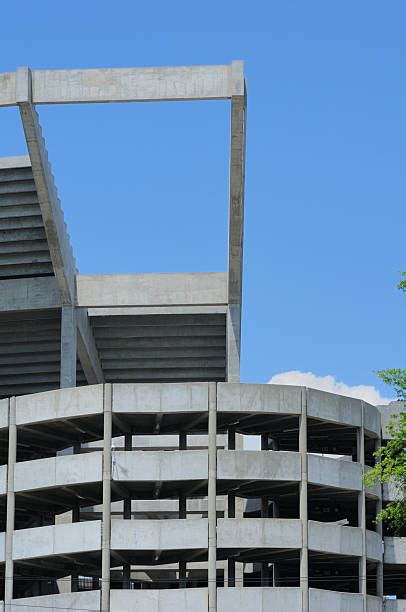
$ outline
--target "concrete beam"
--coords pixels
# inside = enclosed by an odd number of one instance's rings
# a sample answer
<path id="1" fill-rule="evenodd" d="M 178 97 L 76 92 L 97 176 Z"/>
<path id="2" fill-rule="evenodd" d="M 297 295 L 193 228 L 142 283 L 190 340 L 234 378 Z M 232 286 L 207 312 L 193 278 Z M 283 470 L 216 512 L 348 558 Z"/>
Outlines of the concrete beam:
<path id="1" fill-rule="evenodd" d="M 74 304 L 75 288 L 74 278 L 76 271 L 76 267 L 61 207 L 50 166 L 44 140 L 39 122 L 38 115 L 32 103 L 32 84 L 31 71 L 27 68 L 19 68 L 16 73 L 16 102 L 19 107 L 37 192 L 54 270 L 63 301 L 68 304 Z"/>
<path id="2" fill-rule="evenodd" d="M 77 328 L 75 307 L 70 306 L 63 306 L 61 313 L 61 328 L 60 371 L 60 388 L 67 388 L 76 387 L 77 353 Z"/>
<path id="3" fill-rule="evenodd" d="M 13 279 L 9 279 L 0 281 L 0 312 L 33 310 L 42 310 L 60 308 L 61 304 L 60 294 L 55 277 L 33 277 L 35 278 Z"/>
<path id="4" fill-rule="evenodd" d="M 240 376 L 241 315 L 243 258 L 244 195 L 245 173 L 246 125 L 246 93 L 243 62 L 232 62 L 231 71 L 232 81 L 231 116 L 230 184 L 229 223 L 228 285 L 228 296 L 229 310 L 227 320 L 227 382 L 239 382 Z"/>
<path id="5" fill-rule="evenodd" d="M 211 66 L 150 67 L 140 68 L 109 68 L 65 70 L 36 70 L 32 72 L 32 103 L 37 104 L 94 103 L 107 102 L 129 102 L 224 99 L 231 98 L 234 84 L 231 64 Z M 0 106 L 12 106 L 19 102 L 16 93 L 18 81 L 18 73 L 0 73 Z"/>
<path id="6" fill-rule="evenodd" d="M 89 319 L 86 309 L 76 308 L 77 340 L 77 353 L 87 380 L 88 384 L 95 384 L 104 382 L 104 378 L 102 368 Z"/>
<path id="7" fill-rule="evenodd" d="M 136 274 L 114 275 L 77 275 L 76 280 L 78 306 L 82 307 L 101 308 L 135 306 L 157 306 L 208 305 L 227 304 L 227 273 L 178 273 L 176 274 Z"/>
<path id="8" fill-rule="evenodd" d="M 12 169 L 17 168 L 24 168 L 31 167 L 31 162 L 29 156 L 14 156 L 10 157 L 0 157 L 0 170 Z M 0 96 L 1 94 L 1 74 L 0 76 Z"/>
<path id="9" fill-rule="evenodd" d="M 88 313 L 89 317 L 124 316 L 155 315 L 167 315 L 176 314 L 180 315 L 207 314 L 227 314 L 227 305 L 206 306 L 202 305 L 200 306 L 161 306 L 151 307 L 145 306 L 135 307 L 125 307 L 89 308 Z"/>
<path id="10" fill-rule="evenodd" d="M 229 217 L 229 284 L 228 295 L 230 304 L 241 304 L 242 286 L 243 225 L 244 217 L 244 194 L 245 172 L 246 124 L 246 94 L 243 70 L 243 62 L 232 62 L 232 85 L 233 89 L 231 107 L 231 140 L 230 163 L 230 194 Z"/>

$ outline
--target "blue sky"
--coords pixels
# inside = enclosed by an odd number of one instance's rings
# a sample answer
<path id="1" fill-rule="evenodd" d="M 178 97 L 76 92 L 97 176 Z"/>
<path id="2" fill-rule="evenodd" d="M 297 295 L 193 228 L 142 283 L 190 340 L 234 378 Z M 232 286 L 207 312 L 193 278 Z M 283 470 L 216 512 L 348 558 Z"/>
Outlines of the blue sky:
<path id="1" fill-rule="evenodd" d="M 220 64 L 243 58 L 248 82 L 248 115 L 242 380 L 263 382 L 285 371 L 311 372 L 318 377 L 330 375 L 348 385 L 374 385 L 386 396 L 391 394 L 377 381 L 376 368 L 403 366 L 405 298 L 396 289 L 400 269 L 406 269 L 404 249 L 406 133 L 405 35 L 406 7 L 404 2 L 353 1 L 205 2 L 46 2 L 6 3 L 2 9 L 2 35 L 0 39 L 0 72 L 24 65 L 39 68 Z M 39 112 L 80 272 L 87 273 L 225 270 L 228 193 L 229 108 L 227 102 L 39 107 Z M 16 109 L 0 109 L 0 156 L 26 153 Z"/>

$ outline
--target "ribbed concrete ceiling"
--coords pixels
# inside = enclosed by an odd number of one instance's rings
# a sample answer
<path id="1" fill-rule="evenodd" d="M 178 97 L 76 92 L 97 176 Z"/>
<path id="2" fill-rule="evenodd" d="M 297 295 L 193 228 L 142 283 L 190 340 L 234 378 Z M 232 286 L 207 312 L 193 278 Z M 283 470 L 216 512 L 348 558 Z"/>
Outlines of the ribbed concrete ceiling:
<path id="1" fill-rule="evenodd" d="M 56 389 L 60 387 L 60 339 L 61 317 L 59 310 L 48 310 L 46 311 L 31 311 L 0 314 L 0 398 L 15 395 L 19 395 Z M 79 362 L 77 368 L 77 385 L 85 384 L 85 377 Z"/>
<path id="2" fill-rule="evenodd" d="M 226 359 L 226 318 L 224 314 L 210 314 L 111 316 L 93 316 L 91 320 L 97 347 L 101 361 L 106 382 L 137 382 L 225 381 L 226 373 L 225 369 Z"/>
<path id="3" fill-rule="evenodd" d="M 54 274 L 42 216 L 39 204 L 31 167 L 0 169 L 0 279 L 23 278 L 35 276 L 50 276 Z"/>

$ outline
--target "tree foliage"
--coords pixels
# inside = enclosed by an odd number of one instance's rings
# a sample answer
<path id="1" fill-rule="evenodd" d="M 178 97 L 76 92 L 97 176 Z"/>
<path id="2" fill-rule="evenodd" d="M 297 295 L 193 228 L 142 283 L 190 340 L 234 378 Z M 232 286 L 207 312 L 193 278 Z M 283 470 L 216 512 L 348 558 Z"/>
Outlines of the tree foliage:
<path id="1" fill-rule="evenodd" d="M 375 466 L 364 475 L 364 483 L 370 486 L 377 483 L 391 483 L 396 496 L 396 500 L 390 501 L 378 514 L 375 520 L 385 522 L 398 536 L 406 527 L 406 412 L 402 412 L 399 416 L 394 416 L 394 420 L 386 427 L 391 439 L 379 448 L 374 454 L 376 461 Z M 395 369 L 379 370 L 377 373 L 383 381 L 395 390 L 398 400 L 406 401 L 406 369 L 393 368 Z M 399 290 L 406 292 L 406 272 L 401 272 L 402 278 L 398 285 Z"/>
<path id="2" fill-rule="evenodd" d="M 396 499 L 388 503 L 387 506 L 380 511 L 376 518 L 377 521 L 385 521 L 386 524 L 393 529 L 395 535 L 399 535 L 406 526 L 406 412 L 399 415 L 387 426 L 387 430 L 391 438 L 386 444 L 382 446 L 374 453 L 376 460 L 375 466 L 368 471 L 364 477 L 364 482 L 368 486 L 378 483 L 388 483 L 390 482 L 396 494 Z"/>

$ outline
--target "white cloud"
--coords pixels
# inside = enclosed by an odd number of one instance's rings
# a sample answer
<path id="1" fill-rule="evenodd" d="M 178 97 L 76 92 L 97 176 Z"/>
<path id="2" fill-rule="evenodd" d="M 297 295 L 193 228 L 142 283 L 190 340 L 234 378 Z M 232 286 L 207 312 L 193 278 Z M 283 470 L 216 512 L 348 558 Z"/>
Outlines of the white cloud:
<path id="1" fill-rule="evenodd" d="M 388 398 L 381 396 L 379 391 L 373 385 L 360 385 L 350 386 L 337 380 L 333 375 L 319 376 L 311 372 L 292 371 L 288 371 L 274 375 L 269 382 L 269 384 L 280 384 L 305 386 L 342 395 L 361 399 L 371 404 L 376 405 L 387 404 L 392 400 Z"/>

